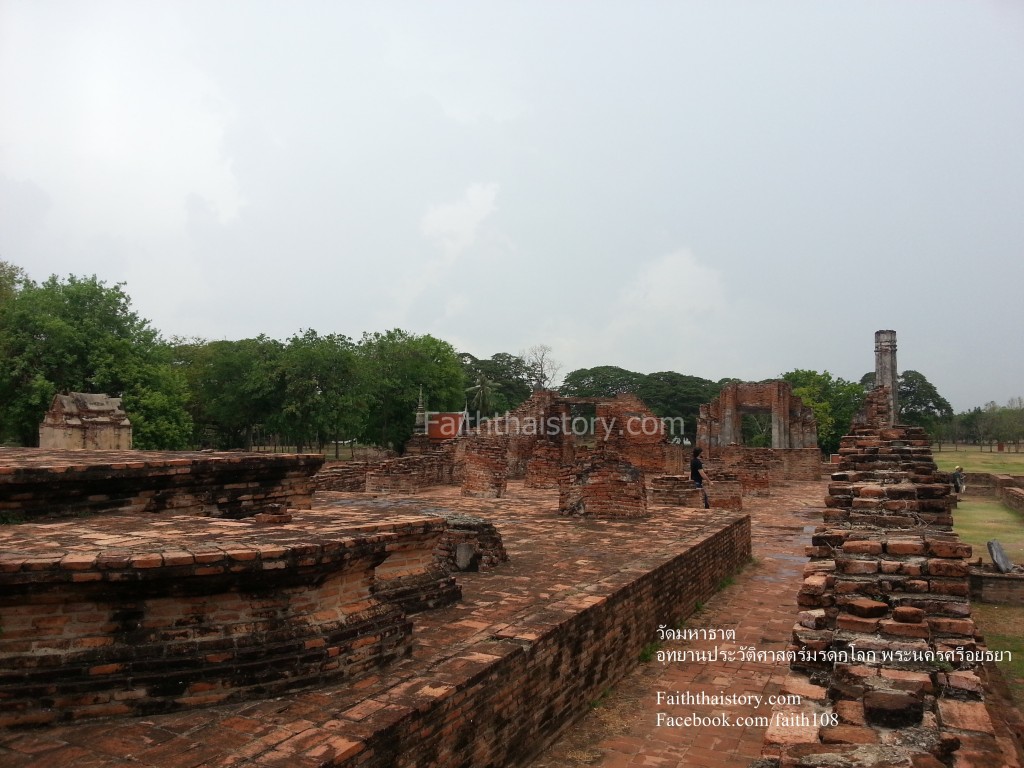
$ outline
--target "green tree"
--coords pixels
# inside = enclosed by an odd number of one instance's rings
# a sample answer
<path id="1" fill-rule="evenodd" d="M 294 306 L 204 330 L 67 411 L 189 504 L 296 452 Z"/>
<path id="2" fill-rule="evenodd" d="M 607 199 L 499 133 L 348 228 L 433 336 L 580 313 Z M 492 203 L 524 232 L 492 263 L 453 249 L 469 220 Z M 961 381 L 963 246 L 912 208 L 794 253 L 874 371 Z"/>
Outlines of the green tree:
<path id="1" fill-rule="evenodd" d="M 360 362 L 353 342 L 346 337 L 338 335 L 321 336 L 312 328 L 288 340 L 281 359 L 284 385 L 284 396 L 280 412 L 275 416 L 274 421 L 297 449 L 315 444 L 321 451 L 326 441 L 333 441 L 338 456 L 338 441 L 354 438 L 366 421 L 366 398 Z"/>
<path id="2" fill-rule="evenodd" d="M 781 378 L 792 385 L 793 394 L 799 396 L 804 404 L 813 410 L 817 424 L 819 449 L 827 455 L 838 451 L 841 437 L 849 432 L 853 418 L 861 406 L 866 392 L 862 384 L 834 377 L 828 371 L 820 372 L 809 370 L 798 369 L 782 374 Z"/>
<path id="3" fill-rule="evenodd" d="M 646 375 L 613 366 L 598 366 L 593 368 L 575 370 L 566 375 L 559 389 L 560 394 L 567 397 L 602 397 L 611 398 L 624 393 L 637 393 Z"/>
<path id="4" fill-rule="evenodd" d="M 0 260 L 0 307 L 10 301 L 12 301 L 24 285 L 30 282 L 28 276 L 22 268 L 2 260 Z"/>
<path id="5" fill-rule="evenodd" d="M 468 385 L 466 390 L 469 408 L 479 416 L 486 417 L 512 411 L 531 396 L 535 377 L 532 367 L 520 356 L 507 353 L 497 353 L 488 359 L 480 359 L 463 351 L 459 356 Z"/>
<path id="6" fill-rule="evenodd" d="M 190 412 L 196 427 L 194 442 L 199 445 L 227 449 L 252 449 L 255 432 L 268 426 L 281 410 L 284 399 L 284 378 L 281 361 L 284 346 L 279 342 L 262 335 L 254 339 L 206 341 L 200 340 L 178 340 L 174 347 L 175 359 L 188 383 Z"/>
<path id="7" fill-rule="evenodd" d="M 897 381 L 897 419 L 899 423 L 918 426 L 926 429 L 933 438 L 937 437 L 940 421 L 953 417 L 953 410 L 948 401 L 939 394 L 933 384 L 922 374 L 913 370 L 906 370 L 899 374 Z M 861 379 L 861 383 L 867 390 L 875 386 L 875 372 L 868 372 Z"/>
<path id="8" fill-rule="evenodd" d="M 38 444 L 38 425 L 56 393 L 78 391 L 122 396 L 131 420 L 138 423 L 135 445 L 140 448 L 181 448 L 182 427 L 188 423 L 183 389 L 179 386 L 163 344 L 156 331 L 133 311 L 122 284 L 108 286 L 97 278 L 69 276 L 65 281 L 53 276 L 40 285 L 26 279 L 15 269 L 13 281 L 9 264 L 3 271 L 8 289 L 0 305 L 0 357 L 5 361 L 0 371 L 0 433 L 25 445 Z"/>
<path id="9" fill-rule="evenodd" d="M 637 396 L 658 416 L 673 420 L 668 422 L 671 436 L 676 436 L 677 418 L 682 418 L 683 431 L 678 436 L 687 438 L 693 442 L 696 438 L 696 429 L 700 406 L 712 401 L 720 394 L 721 384 L 700 377 L 668 371 L 648 374 L 641 381 L 636 391 Z"/>
<path id="10" fill-rule="evenodd" d="M 913 370 L 906 370 L 901 373 L 898 380 L 898 408 L 901 422 L 922 427 L 932 433 L 939 420 L 953 416 L 953 410 L 948 401 L 939 394 L 933 384 L 922 374 Z"/>
<path id="11" fill-rule="evenodd" d="M 399 329 L 382 333 L 364 334 L 357 348 L 365 366 L 369 409 L 361 437 L 365 442 L 390 447 L 400 452 L 411 436 L 421 386 L 428 410 L 437 411 L 460 409 L 465 405 L 466 380 L 459 356 L 450 344 L 429 335 L 418 336 Z"/>
<path id="12" fill-rule="evenodd" d="M 632 393 L 641 399 L 655 415 L 667 419 L 671 436 L 688 437 L 692 442 L 696 435 L 696 426 L 700 406 L 718 396 L 722 386 L 712 381 L 671 371 L 643 374 L 612 366 L 600 366 L 593 368 L 576 370 L 567 375 L 559 389 L 562 395 L 572 397 L 613 397 L 619 394 Z M 680 422 L 676 419 L 681 419 L 683 429 L 679 430 Z"/>

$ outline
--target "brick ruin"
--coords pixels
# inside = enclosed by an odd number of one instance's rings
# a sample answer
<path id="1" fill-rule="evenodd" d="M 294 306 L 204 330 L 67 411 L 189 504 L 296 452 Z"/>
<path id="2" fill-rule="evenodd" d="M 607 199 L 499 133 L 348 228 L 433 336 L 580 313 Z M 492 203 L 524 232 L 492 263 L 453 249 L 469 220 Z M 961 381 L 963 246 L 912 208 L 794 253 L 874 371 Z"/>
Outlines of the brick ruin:
<path id="1" fill-rule="evenodd" d="M 971 548 L 951 532 L 953 500 L 948 475 L 937 471 L 926 432 L 918 428 L 893 424 L 889 387 L 881 386 L 871 393 L 860 421 L 841 442 L 840 462 L 830 484 L 823 524 L 814 534 L 798 602 L 802 609 L 793 633 L 791 677 L 786 689 L 801 693 L 803 703 L 779 708 L 767 734 L 762 764 L 780 766 L 815 765 L 856 768 L 885 764 L 936 768 L 947 765 L 994 766 L 1003 764 L 984 702 L 980 659 L 985 650 L 977 641 L 970 610 L 968 577 Z"/>
<path id="2" fill-rule="evenodd" d="M 777 478 L 817 479 L 813 448 L 748 449 L 718 445 L 709 456 L 717 508 L 693 516 L 655 507 L 696 506 L 684 450 L 661 435 L 528 433 L 521 422 L 513 433 L 461 437 L 413 457 L 327 466 L 320 474 L 300 457 L 271 457 L 253 464 L 245 454 L 99 459 L 58 462 L 39 452 L 37 465 L 0 451 L 0 503 L 31 520 L 62 511 L 61 488 L 80 520 L 4 529 L 0 549 L 0 734 L 6 729 L 133 715 L 157 718 L 199 709 L 211 725 L 303 724 L 277 736 L 279 751 L 261 753 L 267 764 L 380 768 L 401 764 L 431 766 L 522 765 L 630 669 L 658 626 L 681 620 L 750 557 L 750 518 L 737 513 L 744 493 L 768 492 Z M 950 531 L 955 503 L 920 430 L 892 423 L 888 392 L 882 387 L 870 396 L 863 420 L 844 438 L 799 594 L 788 691 L 800 693 L 804 704 L 778 710 L 785 716 L 817 715 L 816 724 L 772 726 L 767 735 L 762 766 L 984 766 L 1001 764 L 984 704 L 967 588 L 969 549 Z M 539 393 L 519 413 L 627 418 L 648 413 L 634 397 L 592 402 Z M 107 720 L 96 726 L 118 743 L 139 745 L 140 720 Z M 525 536 L 505 577 L 507 554 L 499 527 L 474 512 L 497 508 L 505 532 Z M 192 748 L 192 735 L 176 720 L 167 725 L 167 756 Z M 196 764 L 226 764 L 238 755 L 213 742 Z M 528 605 L 521 585 L 543 580 L 544 604 Z M 220 491 L 200 490 L 193 477 L 222 470 Z M 620 540 L 639 535 L 643 551 L 619 549 Z M 537 495 L 509 499 L 509 480 Z M 300 508 L 316 484 L 320 509 Z M 473 514 L 443 509 L 456 496 Z M 542 545 L 565 538 L 565 548 L 554 554 Z M 157 487 L 136 491 L 145 473 Z M 571 518 L 576 512 L 597 520 L 591 525 Z M 65 730 L 47 742 L 71 739 Z"/>
<path id="3" fill-rule="evenodd" d="M 564 470 L 560 479 L 558 511 L 563 515 L 594 518 L 639 518 L 648 516 L 648 500 L 643 470 L 605 450 L 597 451 L 582 451 L 573 464 Z"/>
<path id="4" fill-rule="evenodd" d="M 633 667 L 661 621 L 678 621 L 750 557 L 750 518 L 718 509 L 701 516 L 644 520 L 653 539 L 637 553 L 608 546 L 607 535 L 584 526 L 562 527 L 566 550 L 547 550 L 530 559 L 539 542 L 519 550 L 529 567 L 495 583 L 509 557 L 493 522 L 412 499 L 397 482 L 382 500 L 364 492 L 373 463 L 354 469 L 329 473 L 338 485 L 363 485 L 359 493 L 323 490 L 319 508 L 295 509 L 287 501 L 249 505 L 244 514 L 215 516 L 183 505 L 150 515 L 143 504 L 80 508 L 74 524 L 42 525 L 30 522 L 0 529 L 0 760 L 10 743 L 22 744 L 18 728 L 47 726 L 47 746 L 75 742 L 86 733 L 110 735 L 106 744 L 128 744 L 140 728 L 179 721 L 239 724 L 242 712 L 304 707 L 309 759 L 288 764 L 352 766 L 522 764 Z M 315 469 L 300 457 L 199 454 L 173 464 L 167 457 L 79 455 L 75 464 L 55 465 L 52 452 L 5 454 L 0 478 L 23 483 L 26 478 L 83 476 L 114 486 L 118 470 L 138 486 L 147 471 L 152 484 L 195 489 L 188 475 L 221 469 L 226 482 L 239 471 L 277 473 L 286 463 L 308 475 Z M 506 473 L 507 444 L 487 438 L 464 441 L 467 478 L 474 478 L 473 456 L 485 457 L 484 486 Z M 542 530 L 559 520 L 554 496 L 547 490 L 548 513 L 522 502 L 516 521 Z M 464 587 L 454 578 L 485 574 L 468 609 L 447 620 L 434 617 L 458 604 Z M 239 742 L 214 738 L 202 744 L 204 765 L 223 761 Z M 547 601 L 523 603 L 522 585 L 548 572 Z M 389 466 L 392 476 L 417 465 L 433 482 L 433 458 Z M 510 617 L 493 627 L 485 617 L 500 607 Z M 0 499 L 28 500 L 8 482 Z M 604 457 L 605 451 L 580 448 L 577 459 Z M 595 476 L 606 477 L 609 462 L 594 461 Z M 234 486 L 270 488 L 250 477 Z M 171 739 L 166 755 L 189 750 Z M 643 474 L 630 463 L 621 464 L 625 475 Z M 264 740 L 253 737 L 243 750 L 259 749 Z M 329 706 L 331 723 L 313 722 Z M 156 744 L 139 742 L 139 750 L 158 752 Z M 415 664 L 441 653 L 424 671 Z M 56 512 L 61 502 L 51 494 L 48 509 Z M 452 637 L 468 632 L 469 640 L 452 645 Z M 493 598 L 478 590 L 496 583 Z M 609 525 L 632 525 L 620 517 Z"/>
<path id="5" fill-rule="evenodd" d="M 453 604 L 462 597 L 454 570 L 484 570 L 508 559 L 494 525 L 463 515 L 451 524 L 444 516 L 422 514 L 371 521 L 332 516 L 308 526 L 293 522 L 311 507 L 312 478 L 323 457 L 253 454 L 178 454 L 1 449 L 0 454 L 0 510 L 26 521 L 0 530 L 0 728 L 123 715 L 145 715 L 275 695 L 298 688 L 355 680 L 409 655 L 412 649 L 412 614 Z M 74 524 L 59 522 L 70 514 Z"/>
<path id="6" fill-rule="evenodd" d="M 663 423 L 635 395 L 625 393 L 612 398 L 563 397 L 543 389 L 507 415 L 485 421 L 467 435 L 428 446 L 419 433 L 410 441 L 411 455 L 374 462 L 330 462 L 315 478 L 318 491 L 361 491 L 384 494 L 414 494 L 438 485 L 459 484 L 467 497 L 501 498 L 509 481 L 522 480 L 528 488 L 559 488 L 566 503 L 562 514 L 578 515 L 581 510 L 608 507 L 609 492 L 633 516 L 648 503 L 678 505 L 684 495 L 666 489 L 678 481 L 658 479 L 676 477 L 687 484 L 691 452 L 684 446 L 668 441 Z M 712 504 L 729 509 L 741 509 L 743 495 L 769 495 L 773 486 L 792 481 L 819 479 L 822 471 L 812 414 L 790 392 L 786 382 L 770 382 L 759 385 L 733 384 L 722 400 L 703 408 L 716 413 L 742 395 L 743 408 L 764 405 L 790 417 L 779 433 L 788 444 L 799 443 L 801 447 L 755 448 L 733 445 L 717 446 L 705 454 L 705 464 L 716 481 L 709 491 Z M 631 484 L 593 483 L 590 478 L 621 476 L 623 462 L 638 470 Z M 684 498 L 701 506 L 702 498 L 691 493 Z M 599 463 L 610 462 L 606 473 L 599 470 Z M 646 483 L 643 492 L 632 486 L 638 482 Z M 729 412 L 739 414 L 739 407 L 728 406 Z M 582 503 L 593 493 L 593 503 Z"/>
<path id="7" fill-rule="evenodd" d="M 718 398 L 711 403 L 701 406 L 697 429 L 697 445 L 709 450 L 721 447 L 743 445 L 742 418 L 744 414 L 770 413 L 772 429 L 772 449 L 817 448 L 817 427 L 812 410 L 793 394 L 789 383 L 780 379 L 758 383 L 732 382 L 724 386 Z"/>
<path id="8" fill-rule="evenodd" d="M 121 399 L 102 394 L 73 393 L 56 395 L 39 428 L 39 447 L 51 449 L 89 450 L 130 450 L 132 446 L 132 429 L 130 421 L 122 406 Z"/>
<path id="9" fill-rule="evenodd" d="M 98 514 L 174 513 L 238 519 L 255 515 L 272 507 L 309 509 L 314 485 L 312 477 L 323 464 L 323 456 L 249 453 L 93 451 L 0 448 L 0 512 L 25 520 Z"/>

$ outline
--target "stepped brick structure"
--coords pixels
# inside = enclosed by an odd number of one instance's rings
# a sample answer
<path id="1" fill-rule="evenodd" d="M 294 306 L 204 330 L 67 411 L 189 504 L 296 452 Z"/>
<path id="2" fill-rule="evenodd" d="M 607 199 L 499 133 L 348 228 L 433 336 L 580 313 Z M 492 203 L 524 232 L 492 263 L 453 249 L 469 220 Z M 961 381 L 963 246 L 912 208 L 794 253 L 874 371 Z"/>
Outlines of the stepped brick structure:
<path id="1" fill-rule="evenodd" d="M 976 642 L 969 601 L 968 562 L 972 549 L 951 532 L 953 499 L 947 474 L 936 471 L 926 434 L 920 428 L 893 425 L 889 387 L 882 386 L 869 396 L 864 419 L 841 441 L 839 471 L 833 474 L 824 519 L 807 551 L 811 557 L 798 598 L 802 611 L 793 632 L 793 678 L 787 688 L 803 693 L 803 704 L 778 708 L 763 751 L 773 766 L 819 765 L 854 768 L 883 764 L 924 766 L 1002 766 L 992 727 L 982 699 L 982 682 L 978 675 L 985 649 Z"/>
<path id="2" fill-rule="evenodd" d="M 311 503 L 314 475 L 324 462 L 323 456 L 252 453 L 105 451 L 55 450 L 0 448 L 0 508 L 6 514 L 31 519 L 117 513 L 122 514 L 169 513 L 240 519 L 278 507 L 308 509 Z"/>

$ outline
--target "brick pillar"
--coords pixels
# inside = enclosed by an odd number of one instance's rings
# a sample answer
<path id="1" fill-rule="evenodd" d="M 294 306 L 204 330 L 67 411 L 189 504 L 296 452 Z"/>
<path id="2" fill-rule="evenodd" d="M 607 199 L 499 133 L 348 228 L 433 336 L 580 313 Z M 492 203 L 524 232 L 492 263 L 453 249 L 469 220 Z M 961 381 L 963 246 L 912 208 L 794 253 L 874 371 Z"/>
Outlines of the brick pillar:
<path id="1" fill-rule="evenodd" d="M 776 382 L 772 394 L 772 448 L 778 449 L 791 447 L 790 420 L 790 389 L 787 383 L 781 382 Z"/>
<path id="2" fill-rule="evenodd" d="M 880 330 L 875 332 L 875 386 L 889 386 L 889 402 L 891 417 L 890 425 L 896 423 L 898 419 L 897 380 L 898 375 L 896 357 L 896 332 L 892 330 Z"/>

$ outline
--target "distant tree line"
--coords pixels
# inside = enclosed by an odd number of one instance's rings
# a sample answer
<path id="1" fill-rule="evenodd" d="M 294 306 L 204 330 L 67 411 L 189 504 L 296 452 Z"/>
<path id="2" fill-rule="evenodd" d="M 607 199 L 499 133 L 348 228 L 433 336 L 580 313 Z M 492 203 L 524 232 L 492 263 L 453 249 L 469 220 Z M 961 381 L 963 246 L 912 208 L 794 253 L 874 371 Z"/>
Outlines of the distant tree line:
<path id="1" fill-rule="evenodd" d="M 1020 452 L 1022 439 L 1024 441 L 1024 398 L 1011 398 L 1005 406 L 999 406 L 993 400 L 983 406 L 951 416 L 938 424 L 934 436 L 940 446 L 947 441 L 955 444 L 972 444 L 987 447 L 991 450 L 1000 445 L 1012 445 L 1015 452 Z"/>
<path id="2" fill-rule="evenodd" d="M 263 336 L 243 340 L 165 339 L 133 310 L 123 284 L 108 285 L 94 277 L 55 277 L 35 284 L 21 268 L 0 260 L 0 442 L 35 446 L 40 422 L 57 393 L 79 391 L 120 396 L 132 422 L 135 447 L 143 449 L 250 449 L 275 445 L 338 454 L 340 445 L 358 443 L 400 450 L 411 435 L 420 393 L 429 411 L 467 410 L 484 417 L 511 411 L 526 400 L 535 388 L 556 384 L 560 367 L 548 345 L 481 358 L 456 350 L 447 341 L 398 329 L 364 334 L 359 340 L 306 328 L 283 342 Z M 693 441 L 700 405 L 715 399 L 728 379 L 716 381 L 670 371 L 642 374 L 614 366 L 600 366 L 568 372 L 558 389 L 566 397 L 612 397 L 623 392 L 637 395 L 658 416 L 683 418 L 683 432 L 671 436 Z M 937 440 L 1020 443 L 1024 428 L 1024 408 L 1019 398 L 1002 408 L 993 403 L 958 416 L 921 373 L 905 370 L 899 378 L 900 421 L 924 426 Z M 815 413 L 822 452 L 834 452 L 873 381 L 873 373 L 854 383 L 812 370 L 796 370 L 780 375 Z M 770 421 L 755 414 L 744 420 L 744 444 L 770 445 Z"/>

